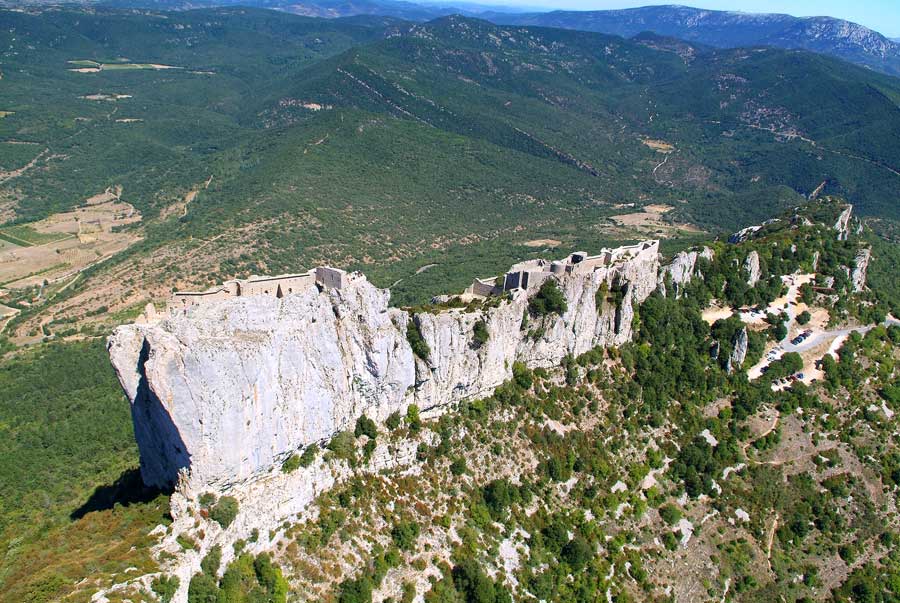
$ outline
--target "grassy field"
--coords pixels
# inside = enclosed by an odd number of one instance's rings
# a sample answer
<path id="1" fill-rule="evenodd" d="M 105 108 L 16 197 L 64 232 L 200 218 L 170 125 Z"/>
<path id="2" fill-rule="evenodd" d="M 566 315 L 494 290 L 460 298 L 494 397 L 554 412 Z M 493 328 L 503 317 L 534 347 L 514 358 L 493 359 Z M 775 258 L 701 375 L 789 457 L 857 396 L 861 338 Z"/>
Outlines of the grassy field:
<path id="1" fill-rule="evenodd" d="M 67 233 L 59 233 L 39 232 L 32 227 L 27 225 L 15 225 L 0 229 L 0 237 L 19 246 L 26 246 L 41 245 L 72 237 Z"/>

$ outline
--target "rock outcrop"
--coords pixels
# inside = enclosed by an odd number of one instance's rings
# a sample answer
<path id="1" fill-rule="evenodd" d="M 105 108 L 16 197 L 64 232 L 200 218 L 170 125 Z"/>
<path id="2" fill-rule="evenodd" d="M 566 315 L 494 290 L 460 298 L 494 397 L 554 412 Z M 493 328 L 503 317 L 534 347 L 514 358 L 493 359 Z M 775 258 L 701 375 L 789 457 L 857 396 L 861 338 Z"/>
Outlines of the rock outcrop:
<path id="1" fill-rule="evenodd" d="M 401 407 L 415 380 L 415 361 L 405 338 L 406 313 L 388 308 L 389 294 L 361 280 L 357 285 L 338 290 L 320 291 L 316 288 L 285 297 L 247 296 L 194 308 L 187 314 L 177 314 L 153 324 L 120 326 L 108 341 L 111 361 L 132 404 L 135 433 L 141 454 L 141 473 L 147 485 L 172 485 L 187 468 L 192 482 L 223 486 L 248 477 L 309 442 L 320 440 L 348 425 L 350 421 L 364 412 L 381 419 Z"/>
<path id="2" fill-rule="evenodd" d="M 837 231 L 837 240 L 841 241 L 845 241 L 848 239 L 850 232 L 850 222 L 852 215 L 852 205 L 847 205 L 845 209 L 840 214 L 833 227 L 834 230 Z"/>
<path id="3" fill-rule="evenodd" d="M 751 238 L 753 235 L 763 227 L 760 225 L 753 225 L 745 228 L 730 235 L 727 241 L 732 244 L 737 244 L 745 241 Z"/>
<path id="4" fill-rule="evenodd" d="M 655 290 L 660 266 L 655 245 L 646 252 L 588 272 L 556 275 L 568 307 L 562 315 L 552 314 L 522 322 L 535 289 L 512 291 L 509 297 L 472 312 L 463 308 L 415 314 L 388 306 L 389 291 L 374 287 L 361 275 L 353 275 L 341 289 L 314 288 L 283 297 L 245 296 L 200 305 L 152 323 L 119 326 L 107 344 L 112 363 L 131 403 L 144 481 L 149 485 L 168 486 L 178 482 L 184 492 L 207 488 L 223 490 L 262 474 L 306 444 L 321 441 L 350 426 L 363 413 L 379 421 L 413 403 L 424 410 L 487 395 L 511 376 L 513 362 L 523 362 L 532 368 L 556 365 L 568 354 L 578 355 L 598 346 L 616 346 L 631 339 L 634 308 Z M 430 351 L 426 359 L 416 358 L 406 337 L 408 321 L 414 320 Z M 483 321 L 489 337 L 481 346 L 473 345 L 473 330 L 477 321 Z M 611 301 L 598 293 L 601 288 L 618 293 Z"/>
<path id="5" fill-rule="evenodd" d="M 747 354 L 749 342 L 747 328 L 743 327 L 737 334 L 733 342 L 733 346 L 731 354 L 728 359 L 727 364 L 727 369 L 728 373 L 732 373 L 740 369 L 743 364 Z"/>
<path id="6" fill-rule="evenodd" d="M 713 249 L 704 246 L 701 250 L 684 251 L 676 254 L 671 263 L 663 267 L 658 278 L 658 289 L 663 296 L 667 294 L 666 286 L 667 280 L 675 290 L 675 298 L 680 297 L 683 287 L 691 282 L 696 273 L 697 261 L 701 258 L 711 261 L 714 256 Z"/>
<path id="7" fill-rule="evenodd" d="M 758 252 L 754 250 L 749 252 L 743 264 L 743 269 L 747 277 L 747 284 L 752 287 L 760 280 L 760 261 Z"/>
<path id="8" fill-rule="evenodd" d="M 851 275 L 851 280 L 854 292 L 861 292 L 865 289 L 867 276 L 867 271 L 871 256 L 871 248 L 864 248 L 859 250 L 855 258 L 854 265 Z"/>

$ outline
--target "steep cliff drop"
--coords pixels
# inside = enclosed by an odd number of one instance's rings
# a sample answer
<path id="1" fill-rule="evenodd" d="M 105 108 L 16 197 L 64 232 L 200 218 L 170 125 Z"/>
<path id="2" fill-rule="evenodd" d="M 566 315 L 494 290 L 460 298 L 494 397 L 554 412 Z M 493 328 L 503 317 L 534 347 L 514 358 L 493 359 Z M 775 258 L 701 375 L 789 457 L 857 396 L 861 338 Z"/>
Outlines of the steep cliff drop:
<path id="1" fill-rule="evenodd" d="M 555 280 L 567 304 L 563 312 L 529 317 L 529 300 L 539 292 L 536 286 L 515 287 L 466 307 L 416 313 L 389 307 L 389 291 L 374 287 L 362 274 L 347 275 L 340 287 L 314 286 L 288 296 L 252 295 L 209 301 L 149 322 L 120 326 L 109 339 L 110 358 L 131 404 L 144 482 L 156 486 L 176 486 L 187 495 L 205 490 L 223 491 L 266 473 L 307 444 L 326 440 L 364 414 L 380 421 L 414 403 L 425 411 L 488 395 L 511 376 L 515 361 L 534 367 L 556 366 L 568 354 L 578 355 L 598 346 L 618 345 L 631 339 L 634 310 L 658 285 L 659 247 L 653 240 L 637 246 L 606 251 L 592 264 L 574 256 L 547 269 L 542 278 Z M 411 320 L 429 352 L 416 357 L 406 335 Z M 487 340 L 475 344 L 476 322 Z M 532 286 L 542 273 L 532 271 Z"/>

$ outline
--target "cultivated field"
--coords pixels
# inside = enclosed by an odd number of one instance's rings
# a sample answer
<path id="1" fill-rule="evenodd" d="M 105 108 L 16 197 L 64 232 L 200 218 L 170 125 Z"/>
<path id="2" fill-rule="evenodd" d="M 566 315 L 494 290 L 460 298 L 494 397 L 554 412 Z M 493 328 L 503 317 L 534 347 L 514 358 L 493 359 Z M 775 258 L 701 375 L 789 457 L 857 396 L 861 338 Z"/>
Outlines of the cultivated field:
<path id="1" fill-rule="evenodd" d="M 26 225 L 8 226 L 0 229 L 0 286 L 15 290 L 67 278 L 96 262 L 126 248 L 139 238 L 133 231 L 119 231 L 122 227 L 139 222 L 142 217 L 131 205 L 122 201 L 111 191 L 88 199 L 87 204 L 72 211 L 54 214 L 43 220 Z"/>

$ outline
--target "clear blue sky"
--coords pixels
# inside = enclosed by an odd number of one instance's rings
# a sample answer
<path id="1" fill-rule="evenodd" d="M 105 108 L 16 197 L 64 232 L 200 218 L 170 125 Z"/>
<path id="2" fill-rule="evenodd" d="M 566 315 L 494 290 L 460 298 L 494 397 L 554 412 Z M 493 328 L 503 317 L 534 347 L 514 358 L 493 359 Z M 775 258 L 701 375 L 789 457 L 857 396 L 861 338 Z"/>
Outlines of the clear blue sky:
<path id="1" fill-rule="evenodd" d="M 554 9 L 595 10 L 625 8 L 658 4 L 681 4 L 700 8 L 754 12 L 773 12 L 784 13 L 800 16 L 830 16 L 850 20 L 864 25 L 891 37 L 900 37 L 900 0 L 754 0 L 750 1 L 732 0 L 670 0 L 664 1 L 642 0 L 481 0 L 486 4 L 523 5 L 538 5 Z"/>

